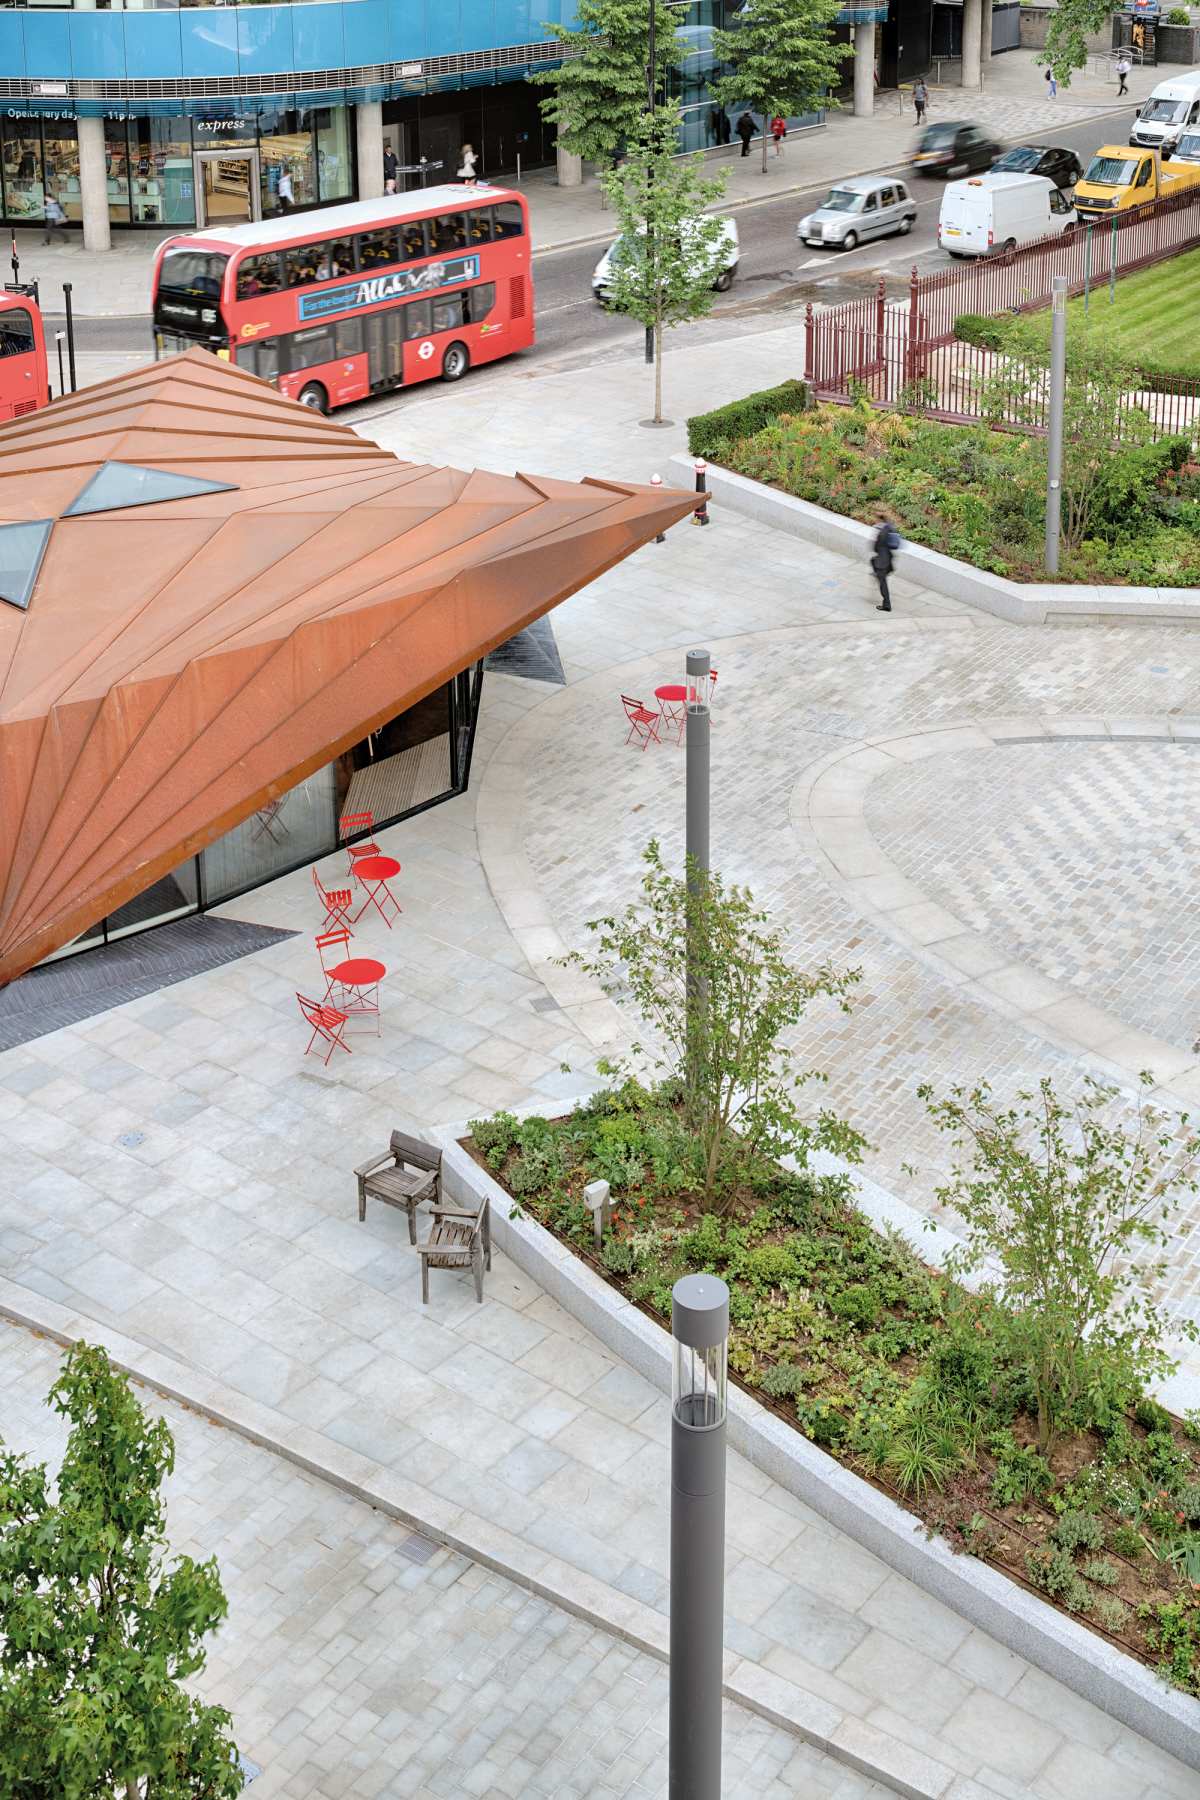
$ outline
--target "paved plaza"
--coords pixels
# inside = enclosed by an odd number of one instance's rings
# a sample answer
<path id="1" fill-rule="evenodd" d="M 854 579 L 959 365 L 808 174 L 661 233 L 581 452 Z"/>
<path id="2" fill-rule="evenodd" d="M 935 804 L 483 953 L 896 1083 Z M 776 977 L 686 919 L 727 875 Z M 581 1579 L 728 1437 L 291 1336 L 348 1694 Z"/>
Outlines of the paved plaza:
<path id="1" fill-rule="evenodd" d="M 390 1486 L 433 1535 L 503 1537 L 523 1584 L 559 1585 L 640 1641 L 658 1641 L 666 1602 L 668 1405 L 501 1256 L 479 1307 L 466 1279 L 438 1273 L 425 1309 L 402 1215 L 376 1208 L 358 1224 L 351 1170 L 398 1126 L 427 1130 L 503 1105 L 559 1104 L 594 1084 L 596 1060 L 630 1025 L 556 959 L 600 907 L 625 896 L 648 836 L 679 856 L 683 760 L 677 747 L 625 748 L 619 697 L 677 677 L 688 644 L 708 641 L 720 672 L 713 729 L 715 858 L 785 924 L 798 959 L 826 955 L 864 970 L 852 1014 L 814 1011 L 799 1040 L 806 1059 L 830 1071 L 829 1097 L 872 1139 L 867 1174 L 926 1207 L 941 1168 L 914 1089 L 987 1073 L 1001 1088 L 1048 1072 L 1073 1083 L 1091 1054 L 1066 1028 L 1030 1027 L 1014 994 L 956 980 L 936 946 L 939 907 L 996 944 L 997 969 L 1021 968 L 1095 998 L 1189 1073 L 1185 999 L 1136 1012 L 1130 956 L 1193 981 L 1185 917 L 1187 744 L 1168 725 L 1200 715 L 1194 634 L 1163 627 L 1040 630 L 997 623 L 897 579 L 893 617 L 875 614 L 867 569 L 719 511 L 706 532 L 685 523 L 560 608 L 553 619 L 566 685 L 489 675 L 470 794 L 383 834 L 402 866 L 398 928 L 363 927 L 362 949 L 387 963 L 383 1038 L 327 1070 L 304 1058 L 294 996 L 314 970 L 312 884 L 303 870 L 224 908 L 228 915 L 298 935 L 0 1055 L 0 1275 L 8 1308 L 96 1336 L 120 1332 L 133 1360 L 220 1412 L 240 1407 L 315 1468 L 360 1469 L 364 1486 Z M 849 1757 L 943 1800 L 1197 1800 L 1200 1778 L 973 1630 L 734 1456 L 729 1510 L 727 1680 Z M 640 365 L 610 364 L 580 378 L 508 368 L 493 380 L 361 412 L 361 427 L 402 455 L 564 475 L 649 476 L 683 445 L 683 430 L 641 431 L 648 390 Z M 866 866 L 834 876 L 812 832 L 813 770 L 878 738 L 895 745 L 953 727 L 913 765 L 898 747 L 838 789 L 919 894 L 888 912 Z M 681 338 L 669 355 L 666 401 L 675 416 L 776 380 L 796 366 L 797 334 L 781 330 L 724 346 Z M 277 1617 L 289 1546 L 252 1555 L 232 1522 L 242 1630 Z M 408 1794 L 412 1772 L 375 1755 L 344 1789 L 326 1738 L 298 1766 L 316 1769 L 307 1792 Z M 417 1660 L 451 1671 L 462 1618 L 431 1592 Z M 749 1721 L 729 1736 L 791 1793 L 821 1793 L 819 1772 L 789 1781 L 775 1741 Z M 268 1685 L 245 1706 L 267 1735 L 295 1713 L 292 1692 Z M 1170 1304 L 1190 1306 L 1195 1219 L 1180 1231 Z M 365 1717 L 355 1688 L 350 1732 L 410 1729 L 401 1709 Z M 1003 750 L 971 732 L 974 719 L 1026 721 Z M 369 1694 L 405 1706 L 405 1680 L 368 1670 Z M 350 1650 L 333 1638 L 303 1663 L 317 1677 Z M 551 1659 L 558 1613 L 549 1606 L 528 1629 Z M 1123 744 L 1096 721 L 1140 722 Z"/>

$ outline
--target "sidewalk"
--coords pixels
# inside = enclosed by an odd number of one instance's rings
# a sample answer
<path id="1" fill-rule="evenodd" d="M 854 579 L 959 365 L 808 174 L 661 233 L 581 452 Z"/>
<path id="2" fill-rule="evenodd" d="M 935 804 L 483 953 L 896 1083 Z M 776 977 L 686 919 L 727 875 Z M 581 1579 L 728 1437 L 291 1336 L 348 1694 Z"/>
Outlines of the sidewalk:
<path id="1" fill-rule="evenodd" d="M 880 1146 L 869 1171 L 890 1180 L 897 1157 L 920 1163 L 925 1196 L 934 1184 L 915 1086 L 973 1069 L 981 1055 L 998 1082 L 1027 1082 L 1044 1062 L 1002 1006 L 985 1013 L 833 891 L 792 833 L 788 804 L 805 761 L 867 730 L 964 714 L 1099 712 L 1101 694 L 1131 713 L 1184 704 L 1192 675 L 1165 631 L 1018 632 L 897 580 L 895 618 L 874 614 L 865 568 L 724 514 L 705 532 L 684 524 L 573 598 L 552 617 L 568 686 L 489 675 L 470 793 L 384 834 L 404 870 L 400 927 L 364 926 L 363 948 L 388 966 L 383 1037 L 334 1070 L 304 1063 L 293 1009 L 313 963 L 311 886 L 306 869 L 229 904 L 228 914 L 296 931 L 267 950 L 43 1037 L 0 1057 L 0 1240 L 8 1291 L 134 1341 L 146 1363 L 281 1419 L 315 1467 L 358 1456 L 380 1486 L 418 1496 L 431 1530 L 480 1519 L 531 1575 L 558 1570 L 621 1616 L 662 1624 L 667 1595 L 667 1402 L 500 1256 L 478 1306 L 465 1277 L 437 1276 L 424 1308 L 403 1217 L 379 1207 L 357 1222 L 351 1171 L 395 1126 L 420 1131 L 502 1106 L 567 1101 L 596 1080 L 597 1021 L 549 962 L 560 936 L 578 944 L 655 829 L 677 857 L 683 759 L 622 750 L 618 693 L 651 691 L 694 641 L 710 641 L 723 673 L 714 732 L 714 845 L 788 928 L 799 961 L 819 953 L 866 966 L 861 1001 L 850 1023 L 814 1017 L 803 1060 L 832 1072 L 828 1096 Z M 1196 1800 L 1197 1777 L 929 1598 L 738 1457 L 731 1457 L 726 1642 L 735 1669 L 820 1738 L 940 1800 Z M 682 444 L 682 427 L 645 432 L 646 370 L 631 359 L 564 376 L 514 365 L 489 382 L 374 408 L 362 428 L 401 453 L 558 474 L 649 476 Z M 719 344 L 682 331 L 668 359 L 667 406 L 678 421 L 698 393 L 714 404 L 769 382 L 794 363 L 797 332 L 778 330 Z M 1093 839 L 1107 828 L 1076 787 L 1051 820 L 1053 846 L 1082 818 Z M 1031 855 L 1019 898 L 1057 893 Z M 1145 745 L 1144 818 L 1160 803 Z M 968 754 L 936 776 L 975 779 Z M 1079 1065 L 1065 1053 L 1052 1066 L 1069 1082 Z M 1033 792 L 1055 792 L 1054 760 Z"/>
<path id="2" fill-rule="evenodd" d="M 915 124 L 911 108 L 895 92 L 880 94 L 873 119 L 855 119 L 848 109 L 832 112 L 823 127 L 793 135 L 779 159 L 771 151 L 764 177 L 758 142 L 744 160 L 737 145 L 708 155 L 709 168 L 729 173 L 722 210 L 770 201 L 850 175 L 901 164 L 911 143 Z M 983 95 L 966 95 L 957 86 L 931 87 L 928 118 L 971 118 L 990 128 L 1003 143 L 1053 132 L 1056 124 L 1073 123 L 1117 110 L 1114 81 L 1102 82 L 1083 72 L 1051 102 L 1043 92 L 1045 84 L 1033 51 L 1013 51 L 993 59 L 986 72 Z M 40 279 L 44 310 L 54 314 L 62 310 L 62 282 L 72 281 L 74 310 L 81 316 L 133 316 L 147 313 L 149 301 L 149 270 L 155 247 L 170 233 L 114 232 L 109 253 L 86 252 L 78 235 L 65 244 L 42 245 L 40 229 L 16 232 L 22 279 Z M 542 254 L 611 236 L 611 214 L 605 211 L 600 183 L 592 176 L 579 188 L 559 188 L 553 168 L 530 173 L 521 184 L 531 206 L 535 247 Z M 1161 75 L 1158 70 L 1137 68 L 1130 76 L 1130 108 L 1144 98 Z"/>

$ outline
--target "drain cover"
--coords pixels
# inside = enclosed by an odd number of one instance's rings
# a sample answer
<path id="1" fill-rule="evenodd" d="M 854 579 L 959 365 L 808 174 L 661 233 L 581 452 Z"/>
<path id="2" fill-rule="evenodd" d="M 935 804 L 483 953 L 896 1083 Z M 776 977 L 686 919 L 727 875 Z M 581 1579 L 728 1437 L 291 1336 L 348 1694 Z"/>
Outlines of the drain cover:
<path id="1" fill-rule="evenodd" d="M 122 1146 L 128 1148 L 134 1148 L 146 1142 L 146 1133 L 139 1131 L 130 1131 L 119 1136 L 117 1142 Z"/>

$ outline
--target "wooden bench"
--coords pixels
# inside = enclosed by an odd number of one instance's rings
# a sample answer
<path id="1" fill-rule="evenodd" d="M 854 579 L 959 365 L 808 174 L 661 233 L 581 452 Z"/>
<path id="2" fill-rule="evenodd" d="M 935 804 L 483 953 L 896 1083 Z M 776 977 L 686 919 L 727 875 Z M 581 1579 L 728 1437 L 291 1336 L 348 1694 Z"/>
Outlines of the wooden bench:
<path id="1" fill-rule="evenodd" d="M 476 1210 L 435 1206 L 432 1210 L 433 1223 L 428 1239 L 417 1248 L 421 1262 L 422 1304 L 429 1303 L 429 1268 L 472 1268 L 477 1301 L 482 1302 L 484 1269 L 491 1269 L 490 1205 L 485 1196 Z"/>
<path id="2" fill-rule="evenodd" d="M 357 1184 L 359 1221 L 365 1221 L 367 1199 L 371 1198 L 407 1211 L 411 1244 L 416 1244 L 415 1209 L 427 1199 L 436 1206 L 440 1196 L 442 1151 L 401 1131 L 392 1131 L 388 1151 L 355 1169 Z"/>

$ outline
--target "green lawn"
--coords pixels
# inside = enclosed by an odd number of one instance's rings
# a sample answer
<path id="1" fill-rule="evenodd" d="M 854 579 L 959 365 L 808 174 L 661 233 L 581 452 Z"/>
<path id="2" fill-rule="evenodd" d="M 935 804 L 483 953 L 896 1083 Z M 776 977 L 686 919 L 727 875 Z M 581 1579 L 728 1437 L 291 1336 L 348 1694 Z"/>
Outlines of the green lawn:
<path id="1" fill-rule="evenodd" d="M 1110 304 L 1107 270 L 1099 242 L 1093 285 L 1086 314 L 1082 296 L 1068 304 L 1069 329 L 1097 332 L 1131 363 L 1149 372 L 1200 377 L 1200 250 L 1188 252 L 1116 281 L 1114 301 Z M 1051 315 L 1043 309 L 1029 319 L 1048 342 Z"/>

